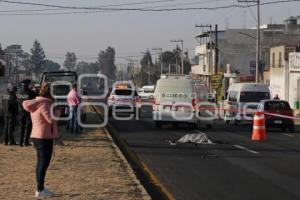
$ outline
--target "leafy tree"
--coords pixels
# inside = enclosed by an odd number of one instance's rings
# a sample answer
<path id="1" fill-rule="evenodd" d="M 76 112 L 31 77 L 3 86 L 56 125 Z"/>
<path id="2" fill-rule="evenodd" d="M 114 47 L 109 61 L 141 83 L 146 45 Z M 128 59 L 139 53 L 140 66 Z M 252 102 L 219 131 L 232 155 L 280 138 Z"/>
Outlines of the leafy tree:
<path id="1" fill-rule="evenodd" d="M 115 80 L 116 78 L 116 73 L 115 56 L 115 49 L 109 46 L 105 51 L 100 51 L 100 52 L 98 56 L 98 61 L 100 69 L 100 72 L 107 76 L 110 80 Z"/>
<path id="2" fill-rule="evenodd" d="M 66 70 L 70 71 L 74 71 L 76 66 L 77 58 L 74 52 L 67 52 L 66 56 L 65 54 L 65 59 L 64 64 L 63 64 Z"/>
<path id="3" fill-rule="evenodd" d="M 31 59 L 30 59 L 32 64 L 32 68 L 36 78 L 36 80 L 38 80 L 42 72 L 44 71 L 43 66 L 43 65 L 45 61 L 45 54 L 43 49 L 40 43 L 36 40 L 35 40 L 33 44 L 33 48 L 31 50 Z"/>
<path id="4" fill-rule="evenodd" d="M 46 59 L 44 64 L 45 70 L 46 71 L 48 72 L 59 71 L 61 67 L 61 65 L 51 60 Z"/>
<path id="5" fill-rule="evenodd" d="M 86 62 L 82 61 L 77 64 L 76 69 L 77 74 L 86 74 L 91 73 L 89 74 L 94 74 L 98 73 L 99 69 L 99 64 L 97 62 L 91 63 Z"/>
<path id="6" fill-rule="evenodd" d="M 0 57 L 4 56 L 4 51 L 2 50 L 2 46 L 0 42 Z"/>
<path id="7" fill-rule="evenodd" d="M 140 62 L 141 68 L 140 74 L 141 80 L 141 85 L 147 85 L 152 83 L 152 77 L 154 73 L 153 65 L 152 56 L 149 50 L 147 50 L 144 55 Z M 149 78 L 149 72 L 150 74 L 150 81 Z"/>

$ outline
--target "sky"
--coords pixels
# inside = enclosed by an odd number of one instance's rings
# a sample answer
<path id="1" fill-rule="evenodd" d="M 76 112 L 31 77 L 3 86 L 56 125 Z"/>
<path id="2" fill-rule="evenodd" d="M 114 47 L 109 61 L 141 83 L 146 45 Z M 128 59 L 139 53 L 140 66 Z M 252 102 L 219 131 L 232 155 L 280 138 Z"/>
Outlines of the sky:
<path id="1" fill-rule="evenodd" d="M 18 44 L 23 45 L 23 49 L 29 52 L 35 39 L 39 40 L 45 50 L 47 58 L 62 63 L 65 55 L 67 51 L 75 52 L 79 60 L 83 60 L 92 62 L 96 60 L 97 55 L 101 50 L 105 50 L 109 46 L 115 47 L 116 53 L 116 63 L 127 63 L 125 56 L 137 56 L 132 59 L 140 59 L 142 53 L 149 49 L 159 47 L 165 50 L 171 50 L 177 45 L 169 40 L 178 39 L 184 39 L 184 49 L 188 49 L 190 57 L 193 57 L 194 49 L 197 44 L 195 36 L 207 29 L 195 28 L 195 24 L 219 24 L 219 29 L 234 28 L 254 27 L 256 23 L 256 8 L 232 8 L 216 10 L 200 10 L 160 12 L 120 11 L 109 11 L 93 13 L 88 13 L 61 15 L 6 15 L 16 13 L 34 13 L 32 12 L 6 12 L 14 10 L 27 10 L 48 9 L 50 8 L 39 6 L 9 4 L 0 1 L 0 42 L 3 47 L 12 44 Z M 237 4 L 237 0 L 169 0 L 164 1 L 154 0 L 28 0 L 18 0 L 24 2 L 29 2 L 70 6 L 83 6 L 88 7 L 99 6 L 107 6 L 110 8 L 169 8 L 180 7 L 184 8 L 191 7 L 212 7 Z M 262 15 L 261 18 L 262 24 L 271 23 L 281 23 L 290 16 L 296 16 L 300 15 L 300 1 L 262 6 L 261 11 Z M 81 12 L 77 10 L 49 10 L 44 12 L 48 13 L 59 12 Z M 277 0 L 263 0 L 260 2 L 271 2 Z M 132 5 L 114 6 L 119 4 L 130 4 Z"/>

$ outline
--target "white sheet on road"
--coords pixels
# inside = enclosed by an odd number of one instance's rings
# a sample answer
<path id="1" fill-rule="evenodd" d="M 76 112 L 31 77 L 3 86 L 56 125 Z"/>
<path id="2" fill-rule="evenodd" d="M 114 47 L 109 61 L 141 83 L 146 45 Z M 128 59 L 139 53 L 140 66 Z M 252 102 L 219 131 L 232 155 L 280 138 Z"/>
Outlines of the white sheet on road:
<path id="1" fill-rule="evenodd" d="M 178 144 L 187 143 L 204 144 L 214 144 L 209 138 L 207 135 L 208 134 L 203 133 L 199 132 L 201 133 L 196 133 L 188 134 L 182 137 L 178 140 L 174 142 L 170 141 L 169 140 L 170 145 L 174 145 Z"/>

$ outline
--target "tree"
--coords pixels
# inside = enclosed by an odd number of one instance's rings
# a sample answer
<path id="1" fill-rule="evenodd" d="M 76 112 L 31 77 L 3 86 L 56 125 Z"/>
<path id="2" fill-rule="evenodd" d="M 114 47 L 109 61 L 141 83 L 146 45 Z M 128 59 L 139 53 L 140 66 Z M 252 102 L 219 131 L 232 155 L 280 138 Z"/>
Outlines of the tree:
<path id="1" fill-rule="evenodd" d="M 154 65 L 153 66 L 152 56 L 149 50 L 147 50 L 144 55 L 140 62 L 141 68 L 140 74 L 141 80 L 140 79 L 141 85 L 148 85 L 152 83 L 153 81 L 153 76 L 155 72 L 153 71 L 155 71 L 153 67 Z"/>
<path id="2" fill-rule="evenodd" d="M 86 62 L 82 61 L 77 64 L 76 69 L 77 74 L 97 74 L 99 70 L 99 64 L 97 62 L 91 63 Z"/>
<path id="3" fill-rule="evenodd" d="M 44 65 L 45 71 L 48 72 L 59 71 L 61 67 L 61 65 L 51 60 L 46 59 Z"/>
<path id="4" fill-rule="evenodd" d="M 0 42 L 0 57 L 4 56 L 4 51 L 2 50 L 2 46 Z"/>
<path id="5" fill-rule="evenodd" d="M 70 71 L 74 71 L 76 66 L 77 59 L 75 53 L 73 52 L 67 52 L 66 56 L 65 54 L 65 59 L 64 64 L 63 64 L 66 70 Z"/>
<path id="6" fill-rule="evenodd" d="M 105 51 L 100 51 L 100 52 L 98 56 L 98 60 L 100 71 L 100 72 L 108 77 L 108 79 L 113 80 L 117 79 L 116 78 L 116 73 L 115 56 L 115 49 L 109 46 Z"/>
<path id="7" fill-rule="evenodd" d="M 40 75 L 44 70 L 43 66 L 45 59 L 45 54 L 43 49 L 40 43 L 36 40 L 35 40 L 33 44 L 33 48 L 31 50 L 31 58 L 30 58 L 32 65 L 33 71 L 35 75 L 37 81 L 39 79 Z"/>

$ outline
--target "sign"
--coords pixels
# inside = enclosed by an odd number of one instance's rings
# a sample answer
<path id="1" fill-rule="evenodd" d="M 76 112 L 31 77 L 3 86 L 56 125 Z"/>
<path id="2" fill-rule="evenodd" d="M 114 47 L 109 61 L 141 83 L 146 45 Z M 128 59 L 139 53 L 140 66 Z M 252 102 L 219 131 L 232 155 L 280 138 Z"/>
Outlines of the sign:
<path id="1" fill-rule="evenodd" d="M 292 72 L 292 71 L 295 72 L 300 72 L 300 53 L 298 52 L 295 53 L 295 52 L 291 53 L 289 55 L 289 71 Z"/>
<path id="2" fill-rule="evenodd" d="M 212 89 L 217 89 L 221 87 L 222 85 L 223 79 L 222 74 L 217 74 L 215 75 L 211 75 L 211 85 Z"/>
<path id="3" fill-rule="evenodd" d="M 254 76 L 255 76 L 256 72 L 256 61 L 250 61 L 250 74 Z"/>

